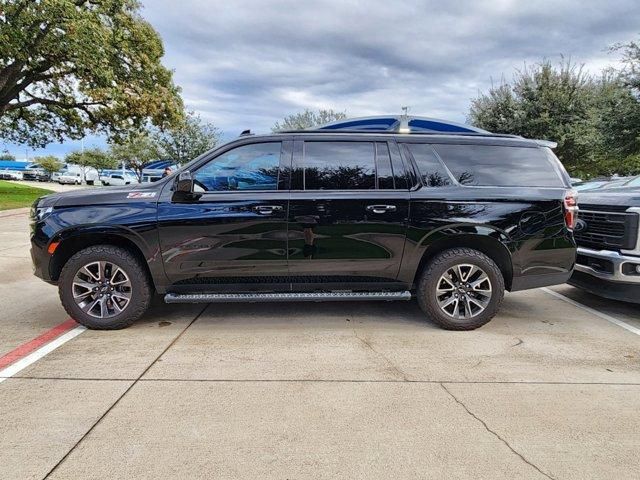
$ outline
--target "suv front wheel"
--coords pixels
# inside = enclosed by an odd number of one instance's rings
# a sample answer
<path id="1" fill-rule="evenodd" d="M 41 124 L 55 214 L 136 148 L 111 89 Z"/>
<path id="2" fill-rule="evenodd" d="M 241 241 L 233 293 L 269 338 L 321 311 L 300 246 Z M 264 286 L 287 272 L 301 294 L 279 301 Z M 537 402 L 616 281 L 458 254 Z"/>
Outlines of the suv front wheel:
<path id="1" fill-rule="evenodd" d="M 122 248 L 109 245 L 97 245 L 81 250 L 70 258 L 64 266 L 59 279 L 59 294 L 63 305 L 68 314 L 79 323 L 91 329 L 111 330 L 128 327 L 142 315 L 148 308 L 152 294 L 152 288 L 146 271 L 134 255 Z"/>
<path id="2" fill-rule="evenodd" d="M 422 274 L 417 291 L 417 297 L 420 306 L 430 319 L 443 328 L 451 330 L 472 330 L 489 322 L 497 312 L 504 297 L 504 281 L 501 271 L 493 260 L 479 251 L 468 248 L 453 248 L 437 254 L 427 265 Z"/>

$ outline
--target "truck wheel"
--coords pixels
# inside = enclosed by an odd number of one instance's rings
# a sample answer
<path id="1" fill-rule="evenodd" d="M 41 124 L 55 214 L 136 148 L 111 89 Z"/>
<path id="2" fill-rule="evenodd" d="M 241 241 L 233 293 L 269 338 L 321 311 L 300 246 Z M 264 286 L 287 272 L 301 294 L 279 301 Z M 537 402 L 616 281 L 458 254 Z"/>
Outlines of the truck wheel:
<path id="1" fill-rule="evenodd" d="M 111 330 L 124 328 L 129 326 L 145 313 L 150 303 L 152 292 L 151 284 L 144 266 L 133 255 L 123 248 L 107 245 L 97 245 L 81 250 L 70 258 L 62 269 L 59 280 L 59 294 L 63 305 L 68 314 L 79 323 L 91 329 Z"/>
<path id="2" fill-rule="evenodd" d="M 504 297 L 504 280 L 500 270 L 493 260 L 481 252 L 468 248 L 453 248 L 440 253 L 429 262 L 423 272 L 417 288 L 417 298 L 420 306 L 427 316 L 440 326 L 449 330 L 470 330 L 475 329 L 489 322 L 497 312 Z"/>

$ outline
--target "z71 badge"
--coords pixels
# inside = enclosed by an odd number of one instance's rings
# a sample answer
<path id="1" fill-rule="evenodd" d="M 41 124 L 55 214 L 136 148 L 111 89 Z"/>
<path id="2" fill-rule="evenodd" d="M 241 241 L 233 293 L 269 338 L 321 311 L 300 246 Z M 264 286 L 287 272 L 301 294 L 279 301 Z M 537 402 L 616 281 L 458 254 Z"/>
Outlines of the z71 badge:
<path id="1" fill-rule="evenodd" d="M 156 193 L 157 192 L 132 192 L 127 195 L 127 198 L 151 198 L 155 197 Z"/>

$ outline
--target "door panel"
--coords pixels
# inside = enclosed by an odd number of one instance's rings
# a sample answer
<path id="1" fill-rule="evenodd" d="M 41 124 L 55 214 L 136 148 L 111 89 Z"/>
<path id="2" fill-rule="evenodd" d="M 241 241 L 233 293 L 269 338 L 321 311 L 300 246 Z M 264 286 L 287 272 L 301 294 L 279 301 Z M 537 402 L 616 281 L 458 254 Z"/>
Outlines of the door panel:
<path id="1" fill-rule="evenodd" d="M 407 190 L 388 189 L 392 176 L 387 149 L 383 189 L 377 189 L 379 183 L 374 166 L 377 148 L 375 142 L 371 142 L 300 141 L 295 144 L 289 212 L 289 269 L 294 285 L 299 287 L 320 288 L 323 284 L 328 288 L 355 288 L 382 282 L 395 282 L 401 263 L 408 220 L 409 194 Z"/>
<path id="2" fill-rule="evenodd" d="M 218 163 L 195 172 L 196 191 L 206 189 L 197 200 L 186 203 L 175 202 L 170 196 L 164 195 L 158 205 L 160 246 L 166 273 L 174 291 L 185 290 L 215 291 L 226 290 L 249 291 L 265 287 L 265 283 L 273 283 L 276 290 L 289 290 L 287 259 L 287 221 L 289 194 L 286 189 L 291 156 L 291 142 L 283 142 L 279 166 L 279 176 L 264 166 L 264 159 L 246 163 L 260 166 L 254 172 L 235 168 L 233 151 L 221 154 L 210 161 Z M 274 191 L 248 190 L 256 186 L 260 188 L 274 188 Z"/>
<path id="3" fill-rule="evenodd" d="M 352 192 L 292 192 L 289 217 L 289 268 L 292 276 L 332 277 L 339 276 L 346 282 L 394 281 L 398 273 L 404 247 L 406 226 L 408 217 L 408 192 L 374 191 L 370 193 L 358 192 L 357 196 Z"/>

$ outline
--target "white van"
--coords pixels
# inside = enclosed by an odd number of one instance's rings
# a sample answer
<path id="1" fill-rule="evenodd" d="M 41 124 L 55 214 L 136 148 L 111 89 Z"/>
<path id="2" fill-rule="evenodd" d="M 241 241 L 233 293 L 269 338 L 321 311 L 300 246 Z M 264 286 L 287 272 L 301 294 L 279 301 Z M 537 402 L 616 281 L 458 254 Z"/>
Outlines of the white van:
<path id="1" fill-rule="evenodd" d="M 80 183 L 82 183 L 82 170 L 80 166 L 73 164 L 66 164 L 61 172 L 61 177 L 71 177 L 80 178 Z M 92 185 L 99 181 L 99 176 L 98 172 L 95 168 L 91 167 L 87 167 L 85 170 L 85 180 L 87 185 Z M 68 179 L 66 179 L 65 182 L 58 182 L 63 183 L 71 184 L 76 182 L 72 182 Z"/>

